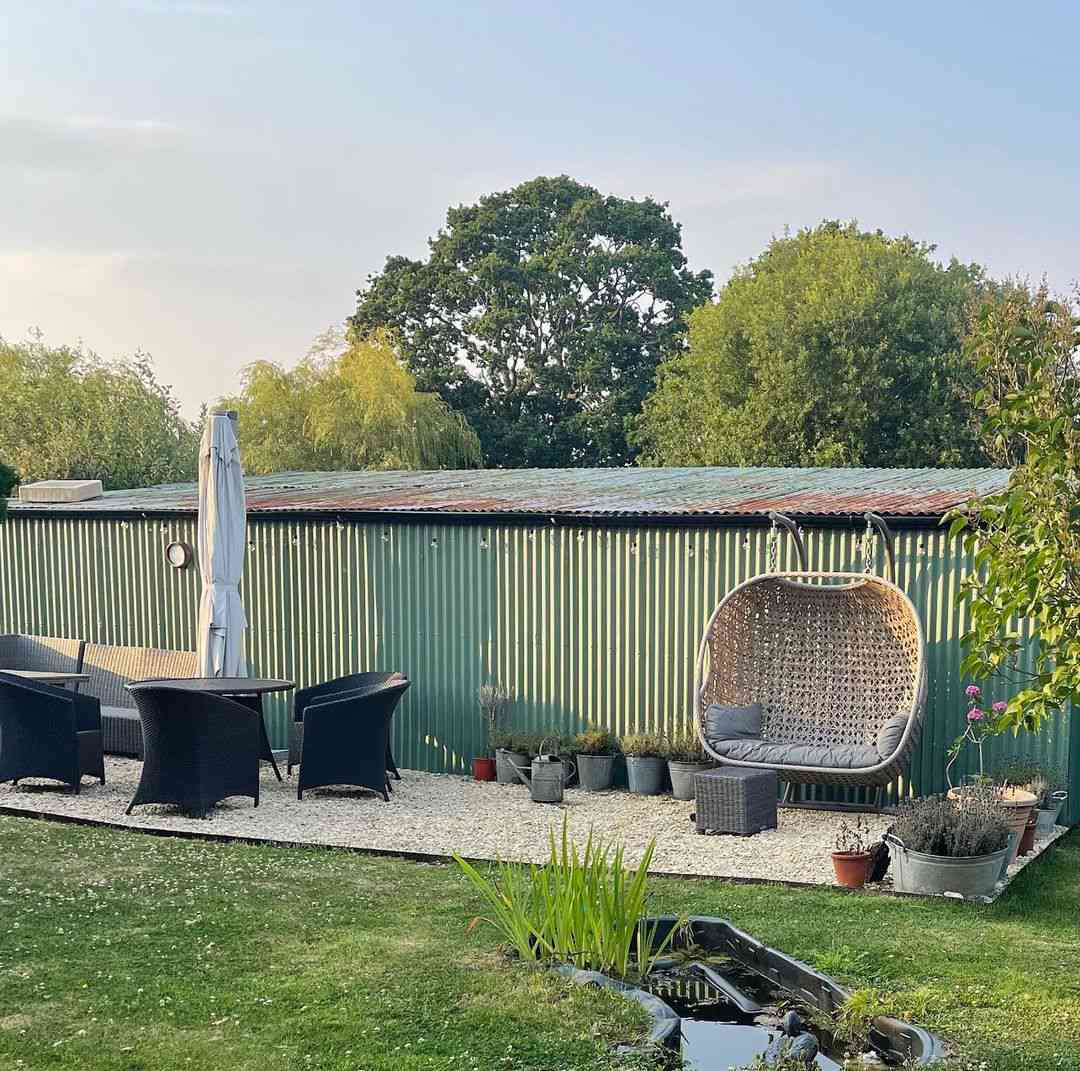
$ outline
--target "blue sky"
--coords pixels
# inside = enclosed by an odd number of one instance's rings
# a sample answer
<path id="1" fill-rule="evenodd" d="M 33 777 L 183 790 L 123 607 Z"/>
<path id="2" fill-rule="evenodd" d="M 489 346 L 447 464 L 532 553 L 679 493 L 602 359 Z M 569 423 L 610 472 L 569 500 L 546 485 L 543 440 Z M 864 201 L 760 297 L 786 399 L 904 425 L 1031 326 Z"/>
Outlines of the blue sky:
<path id="1" fill-rule="evenodd" d="M 236 386 L 240 367 L 257 358 L 295 362 L 315 335 L 353 310 L 355 288 L 392 253 L 420 255 L 451 205 L 541 174 L 567 173 L 609 192 L 669 200 L 694 268 L 710 267 L 720 281 L 782 231 L 837 217 L 935 242 L 941 253 L 1066 288 L 1080 273 L 1080 5 L 796 3 L 381 3 L 280 3 L 221 0 L 99 0 L 92 2 L 6 4 L 0 27 L 0 336 L 17 340 L 37 326 L 52 343 L 82 341 L 107 356 L 148 350 L 189 411 Z"/>

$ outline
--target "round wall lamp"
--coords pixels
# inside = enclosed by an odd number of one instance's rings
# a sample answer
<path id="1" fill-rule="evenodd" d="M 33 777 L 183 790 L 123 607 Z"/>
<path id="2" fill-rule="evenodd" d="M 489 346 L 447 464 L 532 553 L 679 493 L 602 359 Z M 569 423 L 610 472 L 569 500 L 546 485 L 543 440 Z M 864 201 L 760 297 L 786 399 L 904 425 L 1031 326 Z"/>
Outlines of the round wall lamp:
<path id="1" fill-rule="evenodd" d="M 193 549 L 190 544 L 182 541 L 173 541 L 168 544 L 165 550 L 165 557 L 168 564 L 175 569 L 183 569 L 190 565 L 193 558 Z"/>

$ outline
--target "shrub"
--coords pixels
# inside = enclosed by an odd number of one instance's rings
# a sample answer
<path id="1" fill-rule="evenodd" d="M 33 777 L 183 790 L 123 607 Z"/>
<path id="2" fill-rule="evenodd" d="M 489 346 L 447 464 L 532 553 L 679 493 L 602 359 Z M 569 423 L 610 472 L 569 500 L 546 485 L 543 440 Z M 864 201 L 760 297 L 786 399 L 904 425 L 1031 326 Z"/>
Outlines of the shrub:
<path id="1" fill-rule="evenodd" d="M 9 496 L 14 487 L 18 482 L 18 474 L 11 468 L 0 461 L 0 498 Z"/>
<path id="2" fill-rule="evenodd" d="M 1001 850 L 1008 844 L 1009 828 L 1005 815 L 992 790 L 979 786 L 965 788 L 959 802 L 943 796 L 933 796 L 901 804 L 899 815 L 891 830 L 892 834 L 909 850 L 942 857 L 961 858 L 985 855 Z"/>
<path id="3" fill-rule="evenodd" d="M 1047 809 L 1053 806 L 1052 794 L 1065 788 L 1066 782 L 1063 774 L 1057 767 L 1026 757 L 1017 757 L 1008 760 L 998 768 L 998 779 L 1001 784 L 1025 789 L 1036 794 L 1038 808 Z"/>
<path id="4" fill-rule="evenodd" d="M 591 729 L 579 733 L 574 739 L 572 751 L 576 753 L 590 755 L 605 755 L 612 754 L 615 749 L 615 742 L 610 731 L 599 729 Z"/>
<path id="5" fill-rule="evenodd" d="M 668 742 L 667 757 L 670 761 L 688 763 L 706 763 L 710 761 L 703 748 L 697 733 L 693 729 L 679 733 Z"/>
<path id="6" fill-rule="evenodd" d="M 637 924 L 647 911 L 647 873 L 655 848 L 655 839 L 650 842 L 636 871 L 624 866 L 624 849 L 621 844 L 612 849 L 590 833 L 583 851 L 569 838 L 565 820 L 558 843 L 554 831 L 549 832 L 550 856 L 544 865 L 497 864 L 494 877 L 486 876 L 457 855 L 453 856 L 465 875 L 487 902 L 492 914 L 486 921 L 495 926 L 522 959 L 571 962 L 577 966 L 623 977 L 647 974 L 681 926 L 675 926 L 663 940 L 654 943 L 654 932 Z"/>
<path id="7" fill-rule="evenodd" d="M 668 743 L 662 736 L 648 733 L 635 733 L 622 736 L 620 740 L 620 749 L 625 756 L 636 758 L 666 758 L 668 751 Z"/>

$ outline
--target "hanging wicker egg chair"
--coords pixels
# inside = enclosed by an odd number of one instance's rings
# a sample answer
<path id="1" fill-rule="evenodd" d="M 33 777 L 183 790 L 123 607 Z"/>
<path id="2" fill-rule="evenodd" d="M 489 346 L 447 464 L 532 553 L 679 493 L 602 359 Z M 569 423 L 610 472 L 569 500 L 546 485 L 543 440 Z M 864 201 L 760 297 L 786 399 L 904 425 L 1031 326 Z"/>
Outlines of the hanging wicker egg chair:
<path id="1" fill-rule="evenodd" d="M 799 572 L 769 572 L 746 581 L 729 592 L 711 615 L 700 645 L 696 668 L 695 723 L 705 751 L 724 764 L 772 769 L 783 782 L 881 787 L 904 775 L 919 737 L 926 701 L 925 641 L 922 626 L 911 600 L 894 582 L 869 573 L 809 571 L 798 531 L 788 519 L 774 515 L 773 557 L 777 522 L 788 528 L 796 539 L 803 567 Z M 883 520 L 867 515 L 884 535 L 891 565 L 891 541 Z"/>

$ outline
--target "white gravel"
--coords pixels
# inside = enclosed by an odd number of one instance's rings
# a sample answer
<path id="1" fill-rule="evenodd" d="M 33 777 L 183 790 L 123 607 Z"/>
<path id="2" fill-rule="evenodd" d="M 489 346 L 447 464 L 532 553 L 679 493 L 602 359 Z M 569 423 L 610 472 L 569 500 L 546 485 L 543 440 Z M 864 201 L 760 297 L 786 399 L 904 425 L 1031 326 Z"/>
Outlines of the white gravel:
<path id="1" fill-rule="evenodd" d="M 559 831 L 565 817 L 574 836 L 583 840 L 591 830 L 606 840 L 623 842 L 628 864 L 638 861 L 651 837 L 657 840 L 652 872 L 834 885 L 830 854 L 841 813 L 781 808 L 778 829 L 747 837 L 697 835 L 690 818 L 695 805 L 667 797 L 640 797 L 625 792 L 587 793 L 569 788 L 562 805 L 534 804 L 525 788 L 478 782 L 466 777 L 403 770 L 389 804 L 369 793 L 346 789 L 310 790 L 297 802 L 295 777 L 279 785 L 268 765 L 262 768 L 260 805 L 255 809 L 249 799 L 235 798 L 218 805 L 206 819 L 186 817 L 173 807 L 141 806 L 129 817 L 123 813 L 136 788 L 141 764 L 136 760 L 106 757 L 106 786 L 85 779 L 78 797 L 43 781 L 0 784 L 0 809 L 102 821 L 140 829 L 179 831 L 438 856 L 456 853 L 472 858 L 538 861 L 546 856 L 550 828 Z M 870 815 L 865 817 L 875 836 L 889 826 L 889 817 Z M 1034 855 L 1022 859 L 1016 869 L 1030 861 Z"/>

